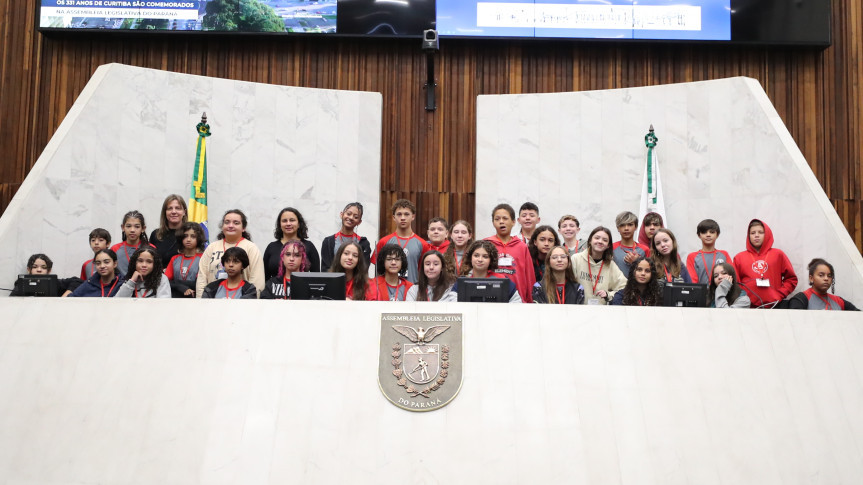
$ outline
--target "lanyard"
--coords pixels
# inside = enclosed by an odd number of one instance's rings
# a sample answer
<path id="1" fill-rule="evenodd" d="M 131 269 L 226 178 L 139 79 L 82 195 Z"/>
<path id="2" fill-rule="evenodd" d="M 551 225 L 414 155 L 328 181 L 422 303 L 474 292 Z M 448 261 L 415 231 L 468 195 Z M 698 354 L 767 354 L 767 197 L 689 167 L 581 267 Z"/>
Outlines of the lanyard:
<path id="1" fill-rule="evenodd" d="M 822 298 L 818 293 L 813 291 L 812 293 L 824 302 L 825 306 L 825 310 L 832 310 L 830 302 L 829 294 L 827 298 Z"/>
<path id="2" fill-rule="evenodd" d="M 405 238 L 400 237 L 396 235 L 397 243 L 400 248 L 404 249 L 408 246 L 409 241 L 414 237 L 412 236 Z M 404 238 L 404 245 L 402 245 L 402 241 Z"/>
<path id="3" fill-rule="evenodd" d="M 137 249 L 141 246 L 141 242 L 139 240 L 138 246 L 132 246 L 127 243 L 124 240 L 123 245 L 124 256 L 125 256 L 127 262 L 129 261 L 131 256 L 129 253 L 128 248 L 134 248 L 133 252 L 139 250 Z"/>
<path id="4" fill-rule="evenodd" d="M 639 306 L 644 306 L 644 302 L 642 296 L 639 294 L 635 295 L 637 296 L 639 302 Z"/>
<path id="5" fill-rule="evenodd" d="M 115 277 L 114 282 L 111 287 L 108 293 L 108 296 L 111 296 L 112 291 L 113 292 L 114 288 L 119 281 L 119 277 Z M 102 298 L 106 296 L 104 290 L 104 289 L 106 285 L 103 285 L 100 279 L 101 294 Z"/>
<path id="6" fill-rule="evenodd" d="M 235 299 L 238 291 L 243 287 L 244 283 L 242 281 L 236 288 L 232 289 L 227 286 L 228 280 L 224 280 L 221 284 L 225 289 L 226 299 Z"/>
<path id="7" fill-rule="evenodd" d="M 626 246 L 621 243 L 620 245 L 619 243 L 619 247 L 623 249 L 626 253 L 630 253 L 634 252 L 637 248 L 638 247 L 637 244 L 630 247 Z"/>
<path id="8" fill-rule="evenodd" d="M 463 251 L 462 256 L 462 258 L 459 258 L 457 250 L 454 249 L 453 254 L 456 264 L 456 273 L 460 273 L 459 272 L 461 265 L 461 260 L 463 259 L 464 253 Z"/>
<path id="9" fill-rule="evenodd" d="M 579 242 L 577 239 L 575 242 L 575 246 L 574 253 L 572 254 L 578 253 L 579 243 Z M 569 250 L 568 246 L 564 243 L 564 246 L 567 251 L 569 251 Z"/>
<path id="10" fill-rule="evenodd" d="M 598 282 L 599 281 L 604 264 L 604 259 L 603 259 L 598 272 L 596 279 L 593 283 L 593 293 L 595 296 Z M 593 280 L 592 272 L 591 257 L 589 254 L 587 254 L 589 275 L 590 279 Z"/>
<path id="11" fill-rule="evenodd" d="M 404 286 L 404 282 L 400 277 L 394 291 L 393 297 L 389 295 L 389 289 L 394 287 L 385 281 L 385 276 L 380 277 L 376 282 L 378 297 L 380 301 L 385 301 L 385 300 L 381 293 L 381 289 L 380 282 L 383 281 L 386 288 L 386 300 L 393 301 L 398 301 L 399 293 L 401 287 Z"/>
<path id="12" fill-rule="evenodd" d="M 137 284 L 134 290 L 134 296 L 135 298 L 139 298 L 138 293 Z M 146 297 L 147 292 L 146 288 L 143 293 L 144 296 L 142 297 Z"/>
<path id="13" fill-rule="evenodd" d="M 191 267 L 195 260 L 197 255 L 187 258 L 183 254 L 180 255 L 181 259 L 180 264 L 181 274 L 180 276 L 181 280 L 186 281 L 189 275 L 189 271 L 188 271 Z M 189 265 L 184 265 L 185 260 L 189 260 Z"/>
<path id="14" fill-rule="evenodd" d="M 340 231 L 334 235 L 335 240 L 339 241 L 341 244 L 345 239 L 356 240 L 358 243 L 360 240 L 360 238 L 356 233 L 349 235 L 344 234 Z"/>
<path id="15" fill-rule="evenodd" d="M 556 292 L 556 295 L 558 304 L 564 304 L 565 302 L 565 284 L 560 284 L 556 286 L 561 290 L 558 292 Z"/>
<path id="16" fill-rule="evenodd" d="M 713 265 L 715 265 L 716 254 L 716 250 L 707 253 L 713 254 L 712 265 L 708 268 L 705 257 L 704 256 L 705 252 L 703 251 L 700 252 L 702 261 L 703 261 L 704 267 L 709 279 L 713 276 L 711 276 L 712 273 Z"/>
<path id="17" fill-rule="evenodd" d="M 244 239 L 242 236 L 240 239 L 233 247 L 237 247 Z M 223 254 L 226 250 L 226 242 L 224 238 L 223 241 Z"/>
<path id="18" fill-rule="evenodd" d="M 667 283 L 673 283 L 672 278 L 669 272 L 668 271 L 667 267 L 663 262 L 663 267 L 665 274 Z"/>
<path id="19" fill-rule="evenodd" d="M 283 279 L 283 286 L 284 298 L 282 299 L 288 299 L 288 291 L 287 291 L 290 279 L 286 276 L 284 276 Z"/>

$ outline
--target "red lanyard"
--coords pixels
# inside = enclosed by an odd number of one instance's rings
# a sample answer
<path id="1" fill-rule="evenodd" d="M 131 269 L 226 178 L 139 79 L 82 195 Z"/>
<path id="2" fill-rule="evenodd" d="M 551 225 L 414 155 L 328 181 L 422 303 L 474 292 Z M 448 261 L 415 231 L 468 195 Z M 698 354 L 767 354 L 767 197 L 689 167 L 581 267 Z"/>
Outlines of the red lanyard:
<path id="1" fill-rule="evenodd" d="M 463 259 L 464 253 L 462 254 L 462 258 L 460 259 L 457 253 L 457 249 L 456 251 L 455 248 L 453 253 L 456 264 L 456 273 L 459 273 L 461 264 L 461 259 Z"/>
<path id="2" fill-rule="evenodd" d="M 287 276 L 283 276 L 283 284 L 284 298 L 282 299 L 288 299 L 288 284 L 290 280 Z"/>
<path id="3" fill-rule="evenodd" d="M 138 298 L 138 293 L 137 284 L 134 290 L 134 297 L 137 298 Z M 148 290 L 145 289 L 143 294 L 145 298 Z"/>
<path id="4" fill-rule="evenodd" d="M 596 279 L 593 283 L 593 294 L 596 295 L 596 289 L 604 264 L 604 259 L 603 259 L 598 272 Z M 591 256 L 587 253 L 588 262 L 589 276 L 591 280 L 593 279 L 592 275 Z"/>
<path id="5" fill-rule="evenodd" d="M 227 299 L 235 299 L 238 291 L 243 287 L 244 283 L 240 281 L 240 283 L 236 288 L 232 289 L 227 286 L 229 280 L 224 280 L 221 284 L 225 289 L 225 294 Z"/>
<path id="6" fill-rule="evenodd" d="M 223 239 L 223 254 L 226 250 L 226 241 L 227 240 Z M 244 239 L 242 236 L 240 239 L 233 247 L 237 247 Z"/>
<path id="7" fill-rule="evenodd" d="M 131 257 L 128 248 L 132 248 L 134 249 L 133 253 L 138 250 L 138 249 L 141 245 L 141 243 L 139 240 L 138 246 L 132 246 L 128 244 L 128 243 L 124 241 L 123 244 L 123 249 L 126 260 L 127 261 L 129 261 Z"/>
<path id="8" fill-rule="evenodd" d="M 119 277 L 115 277 L 114 282 L 110 289 L 107 296 L 111 296 L 112 291 L 113 292 L 114 288 L 119 281 Z M 101 294 L 102 298 L 106 296 L 104 290 L 104 289 L 106 285 L 103 285 L 100 279 Z"/>
<path id="9" fill-rule="evenodd" d="M 180 269 L 180 277 L 183 281 L 187 281 L 188 272 L 195 260 L 197 255 L 188 258 L 181 254 Z M 188 265 L 184 267 L 184 263 L 187 259 L 190 261 Z"/>
<path id="10" fill-rule="evenodd" d="M 638 247 L 637 244 L 631 247 L 626 246 L 621 243 L 620 245 L 619 243 L 619 247 L 623 249 L 626 253 L 630 253 L 634 252 L 637 248 Z"/>
<path id="11" fill-rule="evenodd" d="M 823 301 L 825 305 L 825 310 L 831 310 L 831 307 L 829 295 L 827 298 L 823 298 L 817 293 L 813 291 L 813 294 Z"/>
<path id="12" fill-rule="evenodd" d="M 644 306 L 644 302 L 640 294 L 635 295 L 637 296 L 639 303 L 640 306 Z"/>
<path id="13" fill-rule="evenodd" d="M 708 268 L 705 257 L 704 256 L 705 252 L 701 250 L 701 258 L 703 262 L 705 270 L 708 275 L 709 278 L 711 274 L 713 267 Z M 707 253 L 713 254 L 713 259 L 712 261 L 715 265 L 716 255 L 716 250 Z"/>
<path id="14" fill-rule="evenodd" d="M 414 236 L 412 236 L 405 238 L 400 237 L 396 235 L 397 240 L 397 244 L 404 250 L 407 246 L 409 242 L 413 237 Z M 403 246 L 401 242 L 404 239 L 405 242 Z"/>
<path id="15" fill-rule="evenodd" d="M 556 295 L 558 304 L 562 304 L 565 303 L 565 284 L 560 284 L 556 286 L 560 289 L 560 292 L 556 292 Z"/>
<path id="16" fill-rule="evenodd" d="M 663 267 L 665 274 L 667 283 L 673 283 L 672 278 L 670 274 L 667 269 L 667 267 L 663 262 Z"/>
<path id="17" fill-rule="evenodd" d="M 574 253 L 577 253 L 578 251 L 579 243 L 577 239 L 575 243 L 575 248 Z M 569 250 L 568 246 L 564 243 L 564 247 L 569 251 Z"/>
<path id="18" fill-rule="evenodd" d="M 347 237 L 347 239 L 356 240 L 358 243 L 360 240 L 360 238 L 356 233 L 349 235 L 344 234 L 339 231 L 334 236 L 335 239 L 340 241 L 340 245 Z"/>
<path id="19" fill-rule="evenodd" d="M 399 293 L 401 287 L 404 286 L 404 282 L 400 277 L 397 284 L 394 295 L 391 298 L 389 295 L 389 288 L 393 287 L 386 282 L 385 276 L 381 276 L 381 279 L 376 279 L 376 284 L 378 296 L 379 301 L 398 301 Z M 382 279 L 386 288 L 386 295 L 382 297 L 380 283 Z"/>

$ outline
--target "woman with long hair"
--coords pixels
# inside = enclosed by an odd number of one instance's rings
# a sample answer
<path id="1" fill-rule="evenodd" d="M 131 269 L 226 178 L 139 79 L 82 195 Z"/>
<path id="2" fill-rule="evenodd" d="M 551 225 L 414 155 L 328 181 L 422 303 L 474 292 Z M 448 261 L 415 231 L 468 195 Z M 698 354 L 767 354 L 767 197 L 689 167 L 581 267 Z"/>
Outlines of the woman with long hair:
<path id="1" fill-rule="evenodd" d="M 573 271 L 569 250 L 564 245 L 556 245 L 547 253 L 543 277 L 540 284 L 534 286 L 533 297 L 535 303 L 566 304 L 582 304 L 584 299 L 584 288 L 577 280 Z"/>
<path id="2" fill-rule="evenodd" d="M 346 280 L 346 300 L 360 300 L 373 301 L 377 300 L 377 294 L 373 285 L 369 284 L 368 269 L 363 255 L 361 246 L 354 241 L 341 245 L 335 255 L 330 271 L 344 273 Z"/>
<path id="3" fill-rule="evenodd" d="M 641 306 L 662 306 L 663 288 L 658 282 L 659 276 L 652 259 L 640 257 L 631 263 L 626 285 L 623 290 L 616 293 L 611 305 Z"/>
<path id="4" fill-rule="evenodd" d="M 159 227 L 151 232 L 149 242 L 155 246 L 159 254 L 162 261 L 167 264 L 175 255 L 182 251 L 182 245 L 178 244 L 177 233 L 181 228 L 184 223 L 188 222 L 188 214 L 187 205 L 183 197 L 177 194 L 171 194 L 166 197 L 162 205 L 160 216 Z M 208 241 L 202 241 L 204 247 Z"/>
<path id="5" fill-rule="evenodd" d="M 451 290 L 455 281 L 455 276 L 447 269 L 443 255 L 434 249 L 423 254 L 420 260 L 420 271 L 417 284 L 412 286 L 408 291 L 405 301 L 457 301 L 457 295 Z"/>
<path id="6" fill-rule="evenodd" d="M 736 272 L 733 265 L 729 263 L 725 262 L 716 264 L 713 268 L 708 293 L 708 306 L 718 308 L 750 308 L 751 302 L 747 294 L 739 285 Z"/>
<path id="7" fill-rule="evenodd" d="M 292 207 L 283 208 L 277 217 L 273 234 L 276 240 L 268 244 L 263 255 L 265 278 L 269 279 L 276 276 L 281 262 L 280 255 L 285 244 L 291 241 L 297 241 L 303 244 L 310 263 L 309 271 L 319 272 L 321 267 L 319 254 L 313 243 L 308 238 L 308 226 L 300 211 Z"/>
<path id="8" fill-rule="evenodd" d="M 155 248 L 149 247 L 141 247 L 131 257 L 129 263 L 129 271 L 123 284 L 114 296 L 120 298 L 126 297 L 141 298 L 171 298 L 171 288 L 169 279 L 163 272 L 161 258 Z"/>
<path id="9" fill-rule="evenodd" d="M 658 272 L 660 282 L 664 287 L 665 283 L 674 282 L 692 283 L 689 272 L 685 267 L 678 251 L 678 246 L 675 235 L 668 229 L 660 228 L 655 233 L 651 241 L 650 252 L 650 256 L 654 263 Z"/>
<path id="10" fill-rule="evenodd" d="M 587 241 L 587 248 L 571 257 L 576 277 L 580 284 L 584 287 L 586 304 L 606 305 L 613 299 L 615 293 L 625 287 L 626 279 L 613 261 L 612 235 L 610 229 L 600 226 L 592 230 Z"/>

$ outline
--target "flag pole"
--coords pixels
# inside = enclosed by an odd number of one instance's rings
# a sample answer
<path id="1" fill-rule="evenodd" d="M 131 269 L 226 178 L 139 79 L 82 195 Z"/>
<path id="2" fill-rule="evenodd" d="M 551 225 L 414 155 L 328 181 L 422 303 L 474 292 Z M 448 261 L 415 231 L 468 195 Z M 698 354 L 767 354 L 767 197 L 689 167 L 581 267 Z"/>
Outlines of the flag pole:
<path id="1" fill-rule="evenodd" d="M 210 127 L 207 123 L 207 119 L 206 112 L 203 112 L 200 123 L 196 125 L 196 130 L 198 134 L 195 163 L 192 178 L 191 194 L 190 195 L 188 220 L 191 222 L 196 222 L 200 224 L 205 236 L 205 241 L 209 242 L 208 219 L 207 178 L 207 161 L 206 138 L 211 135 Z"/>

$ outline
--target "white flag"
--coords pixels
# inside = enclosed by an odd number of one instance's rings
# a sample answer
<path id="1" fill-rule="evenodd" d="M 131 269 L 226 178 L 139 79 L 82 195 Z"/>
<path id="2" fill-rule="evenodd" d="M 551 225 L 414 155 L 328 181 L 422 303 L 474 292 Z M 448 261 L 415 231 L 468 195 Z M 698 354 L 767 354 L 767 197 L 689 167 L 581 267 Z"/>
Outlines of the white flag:
<path id="1" fill-rule="evenodd" d="M 639 212 L 639 225 L 643 220 L 645 215 L 651 212 L 657 213 L 661 216 L 664 223 L 664 227 L 668 227 L 663 197 L 663 193 L 661 188 L 660 173 L 656 148 L 659 139 L 655 136 L 653 127 L 651 124 L 649 133 L 645 137 L 645 142 L 647 149 L 646 165 L 645 168 Z"/>

